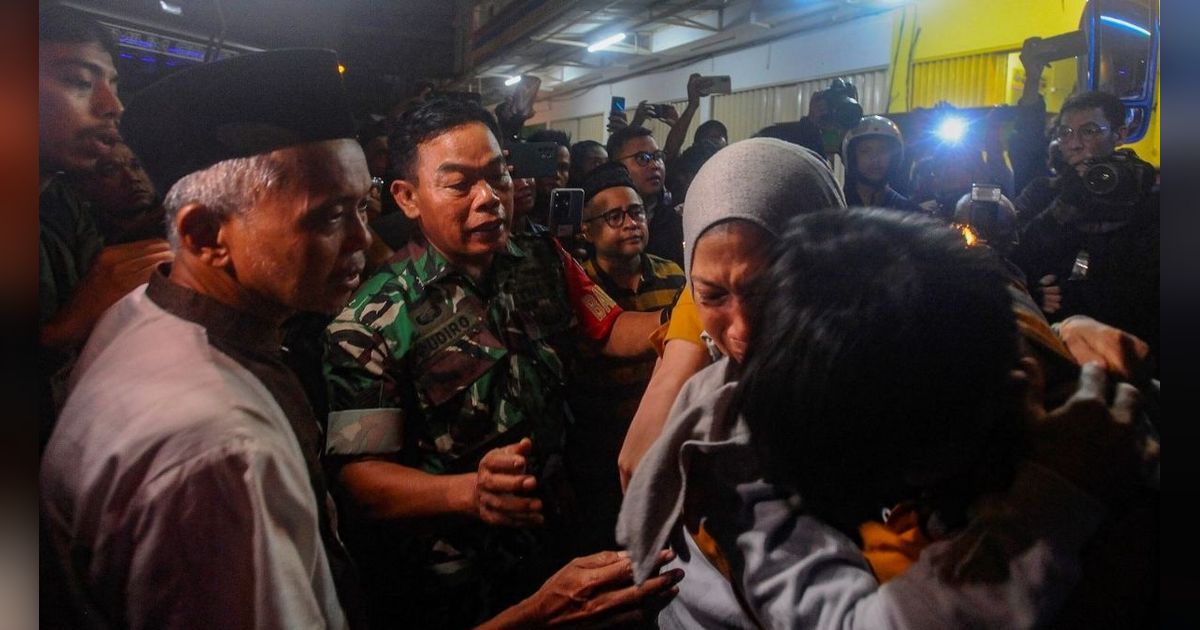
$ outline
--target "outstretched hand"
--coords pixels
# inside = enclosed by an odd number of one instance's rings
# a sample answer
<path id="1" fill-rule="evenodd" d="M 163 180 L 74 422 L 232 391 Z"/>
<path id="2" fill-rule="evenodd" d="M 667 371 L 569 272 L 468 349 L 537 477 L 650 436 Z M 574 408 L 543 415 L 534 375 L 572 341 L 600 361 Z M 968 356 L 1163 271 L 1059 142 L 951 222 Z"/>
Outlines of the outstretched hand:
<path id="1" fill-rule="evenodd" d="M 528 600 L 535 619 L 548 626 L 569 624 L 574 627 L 603 627 L 653 619 L 678 591 L 675 586 L 683 576 L 682 569 L 675 569 L 649 579 L 640 585 L 633 584 L 633 568 L 626 552 L 605 551 L 599 553 L 574 559 L 554 575 Z M 658 559 L 660 566 L 674 558 L 673 551 L 663 550 Z"/>
<path id="2" fill-rule="evenodd" d="M 1158 459 L 1159 449 L 1156 441 L 1138 429 L 1134 422 L 1140 403 L 1140 395 L 1134 387 L 1126 383 L 1117 384 L 1111 406 L 1106 402 L 1107 374 L 1099 363 L 1086 363 L 1081 370 L 1077 391 L 1065 403 L 1034 422 L 1032 427 L 1033 459 L 1059 473 L 1088 494 L 1110 505 L 1121 500 L 1137 483 L 1146 465 Z"/>

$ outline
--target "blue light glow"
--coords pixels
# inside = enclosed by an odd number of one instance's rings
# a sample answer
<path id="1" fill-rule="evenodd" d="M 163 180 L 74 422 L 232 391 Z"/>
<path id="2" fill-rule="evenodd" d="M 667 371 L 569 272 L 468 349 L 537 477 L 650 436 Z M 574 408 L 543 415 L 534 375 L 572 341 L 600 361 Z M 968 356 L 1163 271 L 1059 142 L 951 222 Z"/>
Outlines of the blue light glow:
<path id="1" fill-rule="evenodd" d="M 1124 20 L 1111 16 L 1102 15 L 1099 19 L 1103 22 L 1128 29 L 1143 35 L 1147 37 L 1151 37 L 1151 32 L 1145 28 Z"/>
<path id="2" fill-rule="evenodd" d="M 172 46 L 168 48 L 168 52 L 193 59 L 202 60 L 205 55 L 199 51 Z"/>
<path id="3" fill-rule="evenodd" d="M 154 50 L 158 48 L 154 43 L 129 36 L 122 36 L 118 39 L 120 43 L 146 49 Z"/>

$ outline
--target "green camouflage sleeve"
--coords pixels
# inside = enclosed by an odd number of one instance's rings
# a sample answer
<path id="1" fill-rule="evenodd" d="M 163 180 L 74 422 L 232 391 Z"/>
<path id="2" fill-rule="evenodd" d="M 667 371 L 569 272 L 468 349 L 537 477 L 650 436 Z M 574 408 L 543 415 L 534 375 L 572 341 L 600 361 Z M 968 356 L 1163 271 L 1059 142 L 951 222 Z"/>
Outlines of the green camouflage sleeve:
<path id="1" fill-rule="evenodd" d="M 325 331 L 326 348 L 324 369 L 329 395 L 330 413 L 328 427 L 326 453 L 340 455 L 392 455 L 402 450 L 404 423 L 407 412 L 403 407 L 397 387 L 397 377 L 405 374 L 402 358 L 407 354 L 411 339 L 411 327 L 408 322 L 406 305 L 398 290 L 389 290 L 388 283 L 381 282 L 376 291 L 361 291 Z"/>

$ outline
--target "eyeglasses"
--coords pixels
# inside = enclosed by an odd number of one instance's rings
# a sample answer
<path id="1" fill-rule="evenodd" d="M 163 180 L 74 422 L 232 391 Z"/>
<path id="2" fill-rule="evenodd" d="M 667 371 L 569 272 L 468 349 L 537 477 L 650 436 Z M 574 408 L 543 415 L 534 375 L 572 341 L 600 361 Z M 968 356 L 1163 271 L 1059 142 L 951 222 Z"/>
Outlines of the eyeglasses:
<path id="1" fill-rule="evenodd" d="M 642 151 L 623 157 L 621 160 L 633 158 L 639 166 L 648 166 L 652 161 L 659 162 L 665 162 L 665 153 L 660 150 L 655 152 Z"/>
<path id="2" fill-rule="evenodd" d="M 627 209 L 617 208 L 610 210 L 599 215 L 585 220 L 585 222 L 590 222 L 602 219 L 609 227 L 618 228 L 624 225 L 626 215 L 636 223 L 640 223 L 646 221 L 646 214 L 643 206 L 631 206 Z"/>
<path id="3" fill-rule="evenodd" d="M 1058 126 L 1054 131 L 1053 137 L 1061 142 L 1067 140 L 1073 135 L 1077 133 L 1082 140 L 1086 141 L 1094 139 L 1109 131 L 1110 127 L 1092 122 L 1089 122 L 1076 129 L 1063 125 Z"/>

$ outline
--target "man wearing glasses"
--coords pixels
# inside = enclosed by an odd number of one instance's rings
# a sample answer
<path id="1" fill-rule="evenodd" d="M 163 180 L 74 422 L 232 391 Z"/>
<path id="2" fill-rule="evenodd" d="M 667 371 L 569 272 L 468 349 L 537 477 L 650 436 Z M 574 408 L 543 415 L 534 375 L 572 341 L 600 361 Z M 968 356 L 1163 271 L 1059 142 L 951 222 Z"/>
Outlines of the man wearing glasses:
<path id="1" fill-rule="evenodd" d="M 1156 170 L 1127 149 L 1116 149 L 1126 139 L 1125 106 L 1116 96 L 1101 92 L 1088 92 L 1066 100 L 1052 135 L 1061 153 L 1060 168 L 1041 196 L 1026 191 L 1015 201 L 1020 215 L 1030 218 L 1011 259 L 1022 269 L 1051 322 L 1084 314 L 1138 336 L 1157 354 L 1159 310 L 1159 196 Z"/>
<path id="2" fill-rule="evenodd" d="M 581 372 L 571 392 L 570 402 L 576 421 L 568 435 L 567 461 L 571 463 L 574 487 L 588 500 L 581 502 L 581 528 L 576 532 L 577 554 L 615 547 L 614 531 L 622 497 L 616 464 L 621 444 L 654 368 L 654 358 L 628 359 L 598 357 L 581 363 Z M 582 264 L 589 277 L 626 311 L 658 311 L 672 305 L 686 283 L 684 273 L 676 263 L 645 252 L 649 232 L 643 202 L 627 169 L 621 164 L 609 162 L 594 169 L 583 181 L 586 204 L 582 214 L 583 236 L 592 246 L 593 254 Z"/>
<path id="3" fill-rule="evenodd" d="M 642 199 L 651 236 L 644 251 L 671 260 L 681 266 L 683 261 L 682 223 L 680 214 L 673 206 L 670 192 L 665 187 L 666 175 L 665 156 L 648 128 L 631 126 L 617 130 L 609 137 L 607 149 L 611 161 L 621 164 L 628 170 L 637 192 Z"/>

